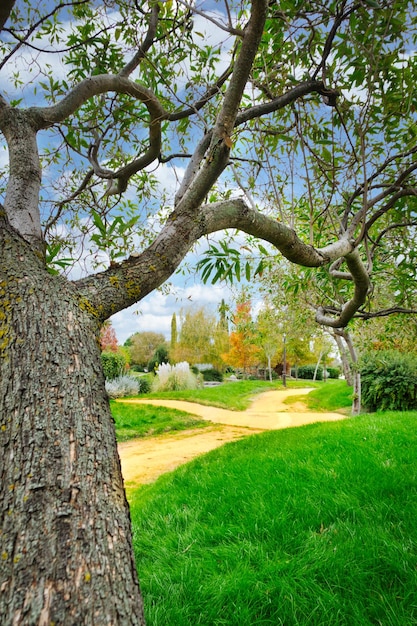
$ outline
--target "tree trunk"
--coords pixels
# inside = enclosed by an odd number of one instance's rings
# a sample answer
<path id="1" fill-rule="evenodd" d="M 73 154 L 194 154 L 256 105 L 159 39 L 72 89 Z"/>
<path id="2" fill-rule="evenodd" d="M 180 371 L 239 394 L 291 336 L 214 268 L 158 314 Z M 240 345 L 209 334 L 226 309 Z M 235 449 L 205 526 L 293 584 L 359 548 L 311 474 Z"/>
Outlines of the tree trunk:
<path id="1" fill-rule="evenodd" d="M 67 280 L 48 274 L 37 256 L 12 230 L 0 230 L 0 592 L 0 623 L 4 626 L 49 626 L 53 624 L 65 626 L 144 625 L 142 604 L 132 549 L 129 509 L 125 496 L 112 419 L 104 386 L 98 339 L 99 321 L 96 313 Z"/>
<path id="2" fill-rule="evenodd" d="M 333 336 L 335 340 L 338 347 L 339 353 L 341 359 L 342 367 L 346 382 L 349 386 L 353 386 L 353 376 L 352 369 L 350 365 L 348 355 L 347 355 L 345 346 L 343 344 L 342 336 L 338 332 L 334 332 Z"/>
<path id="3" fill-rule="evenodd" d="M 354 346 L 352 338 L 349 332 L 345 329 L 339 329 L 334 331 L 334 336 L 337 342 L 342 359 L 342 362 L 345 368 L 345 362 L 343 359 L 342 355 L 345 354 L 345 358 L 350 374 L 349 378 L 350 382 L 349 383 L 345 371 L 345 376 L 348 383 L 353 386 L 352 415 L 358 415 L 361 410 L 361 379 L 357 364 L 358 364 L 358 356 Z M 346 354 L 343 346 L 342 339 L 343 339 L 349 352 L 351 365 L 347 363 Z"/>

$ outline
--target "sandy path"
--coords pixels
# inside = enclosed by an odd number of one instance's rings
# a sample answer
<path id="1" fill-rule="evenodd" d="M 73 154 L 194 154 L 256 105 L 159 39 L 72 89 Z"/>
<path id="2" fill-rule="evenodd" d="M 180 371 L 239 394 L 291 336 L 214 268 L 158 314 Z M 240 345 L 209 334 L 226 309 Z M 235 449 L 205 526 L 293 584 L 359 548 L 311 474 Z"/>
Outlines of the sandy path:
<path id="1" fill-rule="evenodd" d="M 151 438 L 130 440 L 119 444 L 119 452 L 126 489 L 130 489 L 142 484 L 153 482 L 159 476 L 200 455 L 233 440 L 264 431 L 297 426 L 319 421 L 333 421 L 342 419 L 346 416 L 339 413 L 321 413 L 308 411 L 302 401 L 288 406 L 282 402 L 289 396 L 305 395 L 312 389 L 292 389 L 286 390 L 268 391 L 257 396 L 246 411 L 232 411 L 185 401 L 136 399 L 126 400 L 122 402 L 140 404 L 150 404 L 183 410 L 216 423 L 202 431 L 197 429 Z"/>

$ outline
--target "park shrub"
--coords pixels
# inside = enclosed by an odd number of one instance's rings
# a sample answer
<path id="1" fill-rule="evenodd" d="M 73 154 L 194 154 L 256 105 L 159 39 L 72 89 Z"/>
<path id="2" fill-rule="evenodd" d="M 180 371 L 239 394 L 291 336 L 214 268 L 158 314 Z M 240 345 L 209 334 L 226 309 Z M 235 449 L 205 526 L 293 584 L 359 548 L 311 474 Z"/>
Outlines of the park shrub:
<path id="1" fill-rule="evenodd" d="M 328 378 L 333 379 L 338 379 L 340 375 L 340 369 L 337 367 L 327 367 L 326 369 Z"/>
<path id="2" fill-rule="evenodd" d="M 144 377 L 142 377 L 138 379 L 139 387 L 139 393 L 142 394 L 146 394 L 150 393 L 151 389 L 151 383 L 148 378 Z"/>
<path id="3" fill-rule="evenodd" d="M 152 386 L 153 390 L 157 392 L 164 391 L 170 391 L 194 389 L 198 388 L 199 385 L 197 377 L 193 374 L 188 363 L 186 362 L 182 362 L 175 365 L 171 365 L 163 362 L 156 370 L 156 376 Z"/>
<path id="4" fill-rule="evenodd" d="M 359 370 L 361 375 L 362 405 L 371 411 L 384 410 L 410 410 L 417 409 L 417 360 L 414 356 L 393 351 L 374 351 L 366 354 L 360 359 Z"/>
<path id="5" fill-rule="evenodd" d="M 209 382 L 222 382 L 223 380 L 223 374 L 218 370 L 214 368 L 210 369 L 202 370 L 202 374 L 204 381 Z"/>
<path id="6" fill-rule="evenodd" d="M 101 353 L 101 357 L 102 365 L 105 378 L 110 381 L 120 376 L 125 372 L 126 366 L 126 360 L 124 355 L 120 353 L 106 351 Z"/>
<path id="7" fill-rule="evenodd" d="M 298 368 L 298 378 L 302 379 L 306 379 L 313 380 L 316 367 L 315 365 L 305 365 Z M 323 380 L 323 369 L 320 365 L 317 370 L 316 380 Z"/>
<path id="8" fill-rule="evenodd" d="M 106 384 L 106 391 L 110 398 L 118 398 L 128 396 L 137 395 L 139 391 L 139 381 L 133 377 L 128 375 L 124 375 L 113 379 L 114 380 L 107 380 L 105 384 Z"/>

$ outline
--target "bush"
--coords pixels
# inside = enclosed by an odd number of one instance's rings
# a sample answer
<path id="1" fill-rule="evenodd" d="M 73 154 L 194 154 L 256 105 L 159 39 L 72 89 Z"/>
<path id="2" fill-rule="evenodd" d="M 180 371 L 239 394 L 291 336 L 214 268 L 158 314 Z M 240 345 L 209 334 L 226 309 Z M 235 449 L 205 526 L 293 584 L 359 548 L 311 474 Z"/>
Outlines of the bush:
<path id="1" fill-rule="evenodd" d="M 119 377 L 112 380 L 107 380 L 105 384 L 106 386 L 106 390 L 110 398 L 117 398 L 134 395 L 137 395 L 139 391 L 139 381 L 129 375 L 119 376 Z"/>
<path id="2" fill-rule="evenodd" d="M 338 379 L 340 375 L 340 369 L 336 367 L 326 367 L 328 378 L 333 379 Z"/>
<path id="3" fill-rule="evenodd" d="M 180 390 L 195 389 L 199 386 L 197 378 L 191 371 L 188 362 L 183 362 L 172 366 L 169 364 L 164 363 L 160 365 L 156 371 L 156 377 L 153 384 L 153 390 L 158 392 L 163 391 L 173 391 Z"/>
<path id="4" fill-rule="evenodd" d="M 146 378 L 142 377 L 142 378 L 137 379 L 137 381 L 139 385 L 139 393 L 141 394 L 145 394 L 150 393 L 151 389 L 151 385 L 150 381 Z"/>
<path id="5" fill-rule="evenodd" d="M 298 368 L 298 378 L 302 379 L 306 379 L 313 380 L 316 367 L 315 365 L 305 365 Z M 316 380 L 323 380 L 323 369 L 320 365 L 317 370 Z"/>
<path id="6" fill-rule="evenodd" d="M 223 380 L 223 374 L 218 370 L 214 368 L 210 369 L 204 370 L 202 372 L 203 380 L 209 382 L 222 382 Z"/>
<path id="7" fill-rule="evenodd" d="M 116 378 L 121 376 L 124 372 L 126 367 L 126 360 L 123 354 L 119 353 L 111 352 L 102 352 L 101 357 L 103 370 L 106 380 L 112 380 Z"/>
<path id="8" fill-rule="evenodd" d="M 365 354 L 360 361 L 359 368 L 361 375 L 362 403 L 370 411 L 383 410 L 410 410 L 417 409 L 417 362 L 414 356 L 393 351 L 377 351 Z"/>

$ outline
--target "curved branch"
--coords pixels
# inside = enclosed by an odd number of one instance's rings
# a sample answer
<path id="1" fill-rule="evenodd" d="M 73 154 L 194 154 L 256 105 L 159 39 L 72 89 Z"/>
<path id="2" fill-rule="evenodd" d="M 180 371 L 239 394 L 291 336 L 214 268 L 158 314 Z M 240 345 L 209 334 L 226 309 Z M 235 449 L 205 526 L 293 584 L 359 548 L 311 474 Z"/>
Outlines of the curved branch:
<path id="1" fill-rule="evenodd" d="M 290 261 L 310 267 L 318 267 L 351 252 L 351 244 L 343 239 L 323 249 L 316 249 L 302 242 L 292 229 L 251 209 L 243 199 L 234 199 L 201 207 L 198 211 L 193 206 L 187 211 L 174 210 L 159 235 L 149 248 L 139 255 L 130 258 L 118 265 L 114 265 L 104 272 L 96 274 L 75 283 L 83 298 L 87 298 L 102 322 L 115 313 L 135 303 L 159 286 L 172 275 L 195 242 L 205 235 L 227 228 L 236 228 L 271 243 Z"/>
<path id="2" fill-rule="evenodd" d="M 98 148 L 97 143 L 90 148 L 88 156 L 95 174 L 101 178 L 109 180 L 117 180 L 116 184 L 109 187 L 106 195 L 119 195 L 125 191 L 130 177 L 150 164 L 159 156 L 161 145 L 161 123 L 167 114 L 158 99 L 152 91 L 122 76 L 106 75 L 91 76 L 84 80 L 76 86 L 73 90 L 56 105 L 44 108 L 35 107 L 29 110 L 30 115 L 36 120 L 37 129 L 45 128 L 54 123 L 62 121 L 68 117 L 93 96 L 111 91 L 131 95 L 143 103 L 146 107 L 150 115 L 149 136 L 149 146 L 145 153 L 127 165 L 120 168 L 116 171 L 102 168 L 99 164 L 97 156 Z"/>
<path id="3" fill-rule="evenodd" d="M 58 103 L 49 107 L 33 107 L 28 110 L 37 124 L 38 130 L 44 129 L 56 123 L 63 121 L 73 114 L 85 103 L 92 97 L 109 92 L 113 92 L 130 95 L 143 103 L 147 108 L 151 116 L 151 119 L 161 121 L 166 118 L 166 112 L 156 95 L 149 89 L 122 76 L 105 74 L 88 77 L 79 83 Z"/>
<path id="4" fill-rule="evenodd" d="M 316 321 L 320 324 L 333 328 L 342 328 L 346 326 L 348 322 L 352 319 L 359 309 L 365 302 L 371 287 L 369 276 L 360 258 L 359 252 L 356 249 L 349 254 L 345 255 L 345 260 L 351 274 L 354 285 L 354 295 L 342 308 L 340 314 L 336 317 L 326 315 L 323 308 L 319 309 L 316 315 Z"/>
<path id="5" fill-rule="evenodd" d="M 373 243 L 371 254 L 373 255 L 381 240 L 386 234 L 392 230 L 403 228 L 412 227 L 417 227 L 417 221 L 410 220 L 402 223 L 395 223 L 391 224 L 380 232 L 378 236 Z"/>

